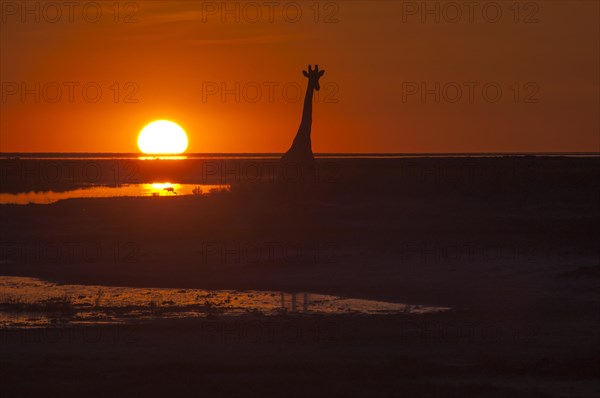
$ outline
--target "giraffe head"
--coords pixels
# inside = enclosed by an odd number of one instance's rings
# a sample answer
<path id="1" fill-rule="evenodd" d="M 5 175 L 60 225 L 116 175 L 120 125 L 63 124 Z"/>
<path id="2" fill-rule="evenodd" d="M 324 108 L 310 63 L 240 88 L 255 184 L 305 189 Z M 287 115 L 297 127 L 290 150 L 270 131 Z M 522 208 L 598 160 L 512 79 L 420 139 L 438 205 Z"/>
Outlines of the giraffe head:
<path id="1" fill-rule="evenodd" d="M 320 89 L 319 79 L 325 72 L 324 70 L 320 71 L 318 65 L 315 65 L 315 69 L 313 70 L 310 64 L 308 67 L 308 73 L 307 71 L 303 71 L 304 76 L 308 78 L 309 80 L 309 84 L 317 91 L 321 90 Z"/>

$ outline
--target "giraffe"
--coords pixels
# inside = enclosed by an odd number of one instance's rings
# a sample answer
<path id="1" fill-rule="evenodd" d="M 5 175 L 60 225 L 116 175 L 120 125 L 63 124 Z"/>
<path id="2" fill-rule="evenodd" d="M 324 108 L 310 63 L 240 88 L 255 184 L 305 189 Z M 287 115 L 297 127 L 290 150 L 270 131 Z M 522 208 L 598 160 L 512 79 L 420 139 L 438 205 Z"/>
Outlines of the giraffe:
<path id="1" fill-rule="evenodd" d="M 281 161 L 287 163 L 293 162 L 304 168 L 308 167 L 313 169 L 314 165 L 314 156 L 312 152 L 311 138 L 313 90 L 320 91 L 319 79 L 326 72 L 323 70 L 319 71 L 318 65 L 316 65 L 314 71 L 310 64 L 307 71 L 303 71 L 303 75 L 308 79 L 301 122 L 298 130 L 291 147 L 282 157 Z"/>

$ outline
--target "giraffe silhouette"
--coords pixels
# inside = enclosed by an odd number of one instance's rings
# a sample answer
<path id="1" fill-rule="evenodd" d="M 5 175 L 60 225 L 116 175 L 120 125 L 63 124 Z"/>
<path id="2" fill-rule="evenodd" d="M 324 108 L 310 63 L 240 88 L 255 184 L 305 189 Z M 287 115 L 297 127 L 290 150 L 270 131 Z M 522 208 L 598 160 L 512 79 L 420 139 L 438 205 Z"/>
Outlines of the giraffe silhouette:
<path id="1" fill-rule="evenodd" d="M 285 163 L 294 163 L 304 170 L 314 170 L 314 156 L 312 151 L 311 138 L 313 91 L 319 91 L 320 87 L 319 80 L 326 71 L 322 70 L 320 72 L 317 64 L 313 70 L 310 64 L 307 71 L 303 71 L 303 75 L 308 79 L 301 122 L 298 130 L 290 149 L 282 156 L 281 161 Z"/>

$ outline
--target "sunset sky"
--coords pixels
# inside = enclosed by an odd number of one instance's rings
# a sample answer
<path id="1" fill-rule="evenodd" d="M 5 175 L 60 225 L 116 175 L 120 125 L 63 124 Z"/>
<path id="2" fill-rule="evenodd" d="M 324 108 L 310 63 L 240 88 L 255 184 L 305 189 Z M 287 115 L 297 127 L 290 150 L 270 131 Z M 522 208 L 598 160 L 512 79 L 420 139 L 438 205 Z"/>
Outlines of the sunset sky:
<path id="1" fill-rule="evenodd" d="M 138 131 L 155 119 L 169 119 L 181 125 L 189 135 L 189 152 L 284 152 L 289 146 L 299 125 L 306 81 L 301 72 L 310 62 L 326 70 L 313 115 L 313 151 L 318 152 L 443 152 L 600 151 L 599 100 L 599 3 L 595 1 L 567 1 L 513 2 L 478 2 L 472 9 L 463 3 L 429 2 L 425 11 L 422 2 L 391 1 L 211 2 L 175 1 L 120 2 L 117 13 L 114 1 L 82 2 L 72 8 L 59 1 L 60 8 L 46 6 L 46 2 L 28 2 L 25 11 L 21 2 L 1 1 L 1 80 L 0 151 L 5 152 L 136 152 Z M 94 102 L 99 87 L 103 95 Z"/>

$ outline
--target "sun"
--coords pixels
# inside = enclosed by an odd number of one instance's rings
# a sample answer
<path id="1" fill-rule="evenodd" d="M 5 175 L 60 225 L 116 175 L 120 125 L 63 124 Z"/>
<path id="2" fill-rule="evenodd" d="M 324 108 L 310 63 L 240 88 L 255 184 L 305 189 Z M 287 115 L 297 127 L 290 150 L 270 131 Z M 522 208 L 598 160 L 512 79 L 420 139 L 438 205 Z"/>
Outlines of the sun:
<path id="1" fill-rule="evenodd" d="M 138 137 L 138 146 L 141 152 L 148 154 L 181 154 L 188 148 L 188 138 L 184 130 L 176 123 L 166 120 L 159 120 L 150 123 L 142 129 Z"/>

